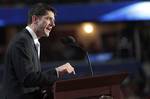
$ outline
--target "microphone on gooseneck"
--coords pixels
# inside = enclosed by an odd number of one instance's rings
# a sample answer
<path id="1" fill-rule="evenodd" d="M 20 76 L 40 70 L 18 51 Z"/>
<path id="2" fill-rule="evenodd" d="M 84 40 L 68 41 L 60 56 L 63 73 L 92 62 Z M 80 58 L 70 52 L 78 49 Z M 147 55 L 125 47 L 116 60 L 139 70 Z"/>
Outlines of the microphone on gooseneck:
<path id="1" fill-rule="evenodd" d="M 68 46 L 73 46 L 80 49 L 81 51 L 85 53 L 87 60 L 90 72 L 90 75 L 93 76 L 94 75 L 93 70 L 89 56 L 88 51 L 86 51 L 77 44 L 75 38 L 72 36 L 68 36 L 66 37 L 61 39 L 61 41 L 65 44 L 70 45 Z"/>
<path id="2" fill-rule="evenodd" d="M 89 66 L 91 74 L 92 77 L 94 75 L 93 70 L 89 56 L 88 51 L 85 51 L 87 59 Z"/>

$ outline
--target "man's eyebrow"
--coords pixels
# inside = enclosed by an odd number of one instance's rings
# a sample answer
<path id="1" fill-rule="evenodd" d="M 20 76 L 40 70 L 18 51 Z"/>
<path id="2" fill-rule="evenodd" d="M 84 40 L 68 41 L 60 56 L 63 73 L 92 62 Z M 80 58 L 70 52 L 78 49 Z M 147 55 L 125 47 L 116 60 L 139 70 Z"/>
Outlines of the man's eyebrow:
<path id="1" fill-rule="evenodd" d="M 48 18 L 55 20 L 55 18 L 51 17 Z"/>

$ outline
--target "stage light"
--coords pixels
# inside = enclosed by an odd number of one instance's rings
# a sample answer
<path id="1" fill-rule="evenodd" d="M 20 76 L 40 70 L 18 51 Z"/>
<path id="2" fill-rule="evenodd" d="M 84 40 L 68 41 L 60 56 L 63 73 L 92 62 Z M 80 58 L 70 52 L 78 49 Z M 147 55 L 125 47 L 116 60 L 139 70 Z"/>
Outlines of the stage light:
<path id="1" fill-rule="evenodd" d="M 92 23 L 84 23 L 82 29 L 83 27 L 83 31 L 88 34 L 91 33 L 95 32 L 94 31 L 94 27 Z"/>
<path id="2" fill-rule="evenodd" d="M 150 20 L 150 11 L 149 13 L 150 9 L 150 2 L 144 1 L 146 2 L 141 2 L 135 3 L 133 4 L 122 8 L 106 14 L 106 15 L 101 16 L 99 17 L 100 21 L 106 22 L 117 21 L 140 21 L 145 20 L 143 21 Z"/>

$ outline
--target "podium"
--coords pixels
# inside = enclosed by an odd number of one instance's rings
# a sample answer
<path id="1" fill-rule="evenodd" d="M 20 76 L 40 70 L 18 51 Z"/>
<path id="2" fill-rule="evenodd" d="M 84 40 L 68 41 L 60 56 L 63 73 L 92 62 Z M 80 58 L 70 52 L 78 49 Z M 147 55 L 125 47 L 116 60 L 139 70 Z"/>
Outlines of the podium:
<path id="1" fill-rule="evenodd" d="M 114 98 L 112 99 L 124 99 L 123 96 L 123 95 L 120 89 L 120 85 L 123 80 L 124 80 L 127 75 L 127 73 L 122 73 L 118 74 L 106 75 L 90 77 L 79 78 L 68 80 L 56 81 L 53 87 L 54 89 L 54 99 L 101 99 L 99 98 L 103 95 L 108 95 L 112 97 Z"/>

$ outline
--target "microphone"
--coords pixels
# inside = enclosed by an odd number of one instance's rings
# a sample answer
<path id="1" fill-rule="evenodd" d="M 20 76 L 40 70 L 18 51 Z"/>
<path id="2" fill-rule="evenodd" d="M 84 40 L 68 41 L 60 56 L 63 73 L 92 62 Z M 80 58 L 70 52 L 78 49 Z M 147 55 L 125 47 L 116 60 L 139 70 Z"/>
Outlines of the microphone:
<path id="1" fill-rule="evenodd" d="M 72 36 L 68 36 L 66 37 L 65 37 L 61 39 L 62 43 L 66 44 L 70 46 L 72 46 L 78 48 L 83 52 L 85 53 L 87 60 L 89 68 L 90 73 L 92 77 L 94 75 L 93 70 L 89 56 L 89 55 L 88 51 L 86 51 L 77 44 L 75 38 Z"/>
<path id="2" fill-rule="evenodd" d="M 69 36 L 61 38 L 62 43 L 66 44 L 67 45 L 72 45 L 73 46 L 74 45 L 75 47 L 76 45 L 77 47 L 75 38 L 71 36 Z"/>

